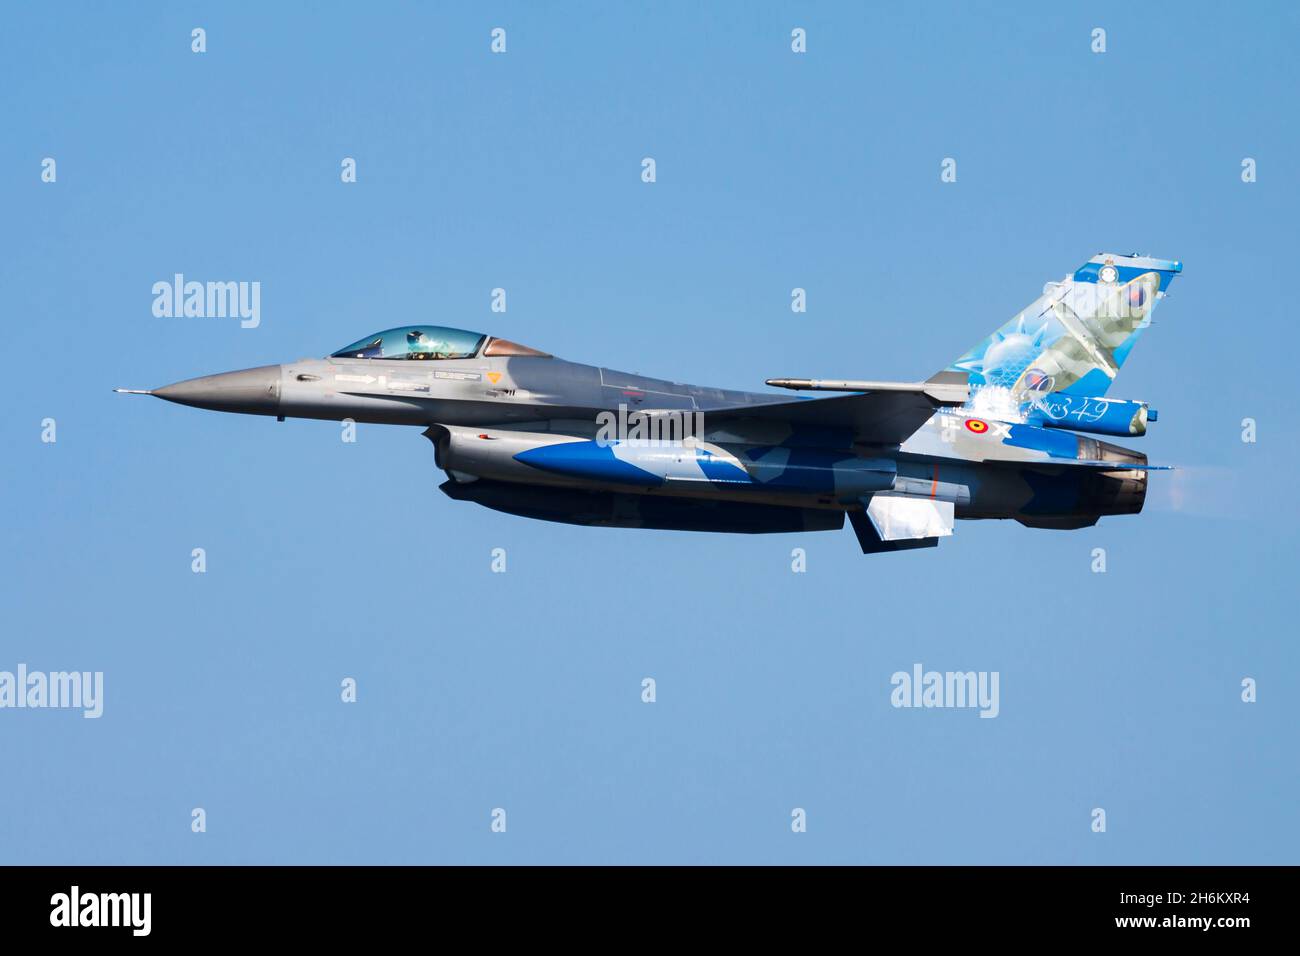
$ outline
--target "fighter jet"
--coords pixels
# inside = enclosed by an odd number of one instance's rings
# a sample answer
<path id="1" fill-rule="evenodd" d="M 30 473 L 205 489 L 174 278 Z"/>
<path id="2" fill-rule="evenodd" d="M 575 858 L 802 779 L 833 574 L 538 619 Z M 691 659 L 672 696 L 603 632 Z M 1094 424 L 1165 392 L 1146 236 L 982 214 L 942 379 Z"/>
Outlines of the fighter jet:
<path id="1" fill-rule="evenodd" d="M 393 328 L 366 336 L 328 356 L 186 380 L 152 390 L 119 389 L 198 408 L 257 415 L 418 426 L 432 443 L 448 497 L 520 516 L 582 525 L 750 533 L 839 530 L 848 518 L 864 554 L 931 547 L 954 531 L 955 519 L 1013 519 L 1030 528 L 1074 529 L 1092 526 L 1102 517 L 1140 512 L 1150 470 L 1146 455 L 1090 436 L 1138 437 L 1158 416 L 1145 402 L 1107 398 L 1105 393 L 1182 264 L 1138 255 L 1099 254 L 1060 281 L 1047 283 L 1041 296 L 961 357 L 925 381 L 899 382 L 772 378 L 768 386 L 840 394 L 788 396 L 687 385 L 569 361 L 489 334 L 431 325 Z"/>

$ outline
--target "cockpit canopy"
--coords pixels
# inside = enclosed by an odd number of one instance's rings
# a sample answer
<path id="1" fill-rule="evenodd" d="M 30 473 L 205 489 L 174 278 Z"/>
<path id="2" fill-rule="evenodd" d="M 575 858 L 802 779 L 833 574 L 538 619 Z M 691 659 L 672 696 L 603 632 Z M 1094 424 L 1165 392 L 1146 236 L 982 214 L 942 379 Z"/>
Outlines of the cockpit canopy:
<path id="1" fill-rule="evenodd" d="M 432 326 L 406 326 L 387 330 L 367 336 L 332 354 L 333 358 L 400 360 L 436 360 L 473 358 L 482 350 L 483 357 L 510 356 L 525 356 L 548 357 L 548 353 L 541 352 L 503 339 L 489 337 L 485 334 L 446 327 Z"/>
<path id="2" fill-rule="evenodd" d="M 411 326 L 391 329 L 370 335 L 334 353 L 331 357 L 375 359 L 418 360 L 470 358 L 476 355 L 486 336 L 478 333 L 444 327 L 428 326 Z"/>

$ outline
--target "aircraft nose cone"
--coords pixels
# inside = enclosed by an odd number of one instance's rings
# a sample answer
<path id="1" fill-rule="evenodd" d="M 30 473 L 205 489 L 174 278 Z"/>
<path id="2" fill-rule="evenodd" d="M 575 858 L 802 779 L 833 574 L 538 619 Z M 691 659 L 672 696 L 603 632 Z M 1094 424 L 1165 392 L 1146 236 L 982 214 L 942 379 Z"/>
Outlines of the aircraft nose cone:
<path id="1" fill-rule="evenodd" d="M 273 415 L 279 414 L 281 373 L 281 366 L 274 365 L 189 379 L 152 390 L 153 395 L 178 404 L 218 411 Z"/>

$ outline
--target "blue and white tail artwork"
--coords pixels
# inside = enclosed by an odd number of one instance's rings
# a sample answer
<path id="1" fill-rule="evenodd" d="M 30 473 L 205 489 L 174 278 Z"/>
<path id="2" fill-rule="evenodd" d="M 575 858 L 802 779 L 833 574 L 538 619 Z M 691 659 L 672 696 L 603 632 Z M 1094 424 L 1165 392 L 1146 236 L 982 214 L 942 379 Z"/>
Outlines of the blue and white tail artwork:
<path id="1" fill-rule="evenodd" d="M 1100 426 L 1089 430 L 1112 434 L 1143 434 L 1147 420 L 1145 404 L 1103 399 L 1142 331 L 1150 324 L 1153 311 L 1182 267 L 1180 262 L 1135 255 L 1099 254 L 1063 280 L 1047 283 L 1041 296 L 933 378 L 937 381 L 965 381 L 971 389 L 971 407 L 984 413 L 1026 422 Z"/>

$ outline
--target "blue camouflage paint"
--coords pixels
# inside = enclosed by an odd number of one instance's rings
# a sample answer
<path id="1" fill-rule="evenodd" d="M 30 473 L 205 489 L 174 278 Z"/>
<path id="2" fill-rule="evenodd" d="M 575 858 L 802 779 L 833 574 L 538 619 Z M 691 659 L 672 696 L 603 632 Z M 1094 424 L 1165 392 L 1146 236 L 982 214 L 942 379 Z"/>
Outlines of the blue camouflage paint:
<path id="1" fill-rule="evenodd" d="M 705 478 L 714 483 L 739 483 L 748 484 L 753 483 L 753 478 L 742 468 L 730 461 L 716 456 L 706 448 L 698 447 L 696 451 L 696 462 Z"/>
<path id="2" fill-rule="evenodd" d="M 589 440 L 573 442 L 565 442 L 537 447 L 515 454 L 515 460 L 543 471 L 575 477 L 582 477 L 605 482 L 636 485 L 661 485 L 664 479 L 618 458 L 615 453 L 616 443 L 604 444 Z"/>
<path id="3" fill-rule="evenodd" d="M 745 453 L 745 457 L 756 464 L 757 469 L 749 469 L 765 487 L 781 490 L 826 494 L 835 490 L 834 466 L 838 463 L 849 459 L 843 453 L 814 448 L 777 446 L 766 448 L 751 448 Z"/>
<path id="4" fill-rule="evenodd" d="M 1043 452 L 1054 458 L 1075 459 L 1078 454 L 1078 438 L 1072 433 L 1026 425 L 1012 424 L 1009 428 L 1010 436 L 1003 439 L 1003 444 Z"/>

